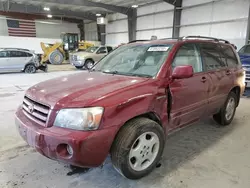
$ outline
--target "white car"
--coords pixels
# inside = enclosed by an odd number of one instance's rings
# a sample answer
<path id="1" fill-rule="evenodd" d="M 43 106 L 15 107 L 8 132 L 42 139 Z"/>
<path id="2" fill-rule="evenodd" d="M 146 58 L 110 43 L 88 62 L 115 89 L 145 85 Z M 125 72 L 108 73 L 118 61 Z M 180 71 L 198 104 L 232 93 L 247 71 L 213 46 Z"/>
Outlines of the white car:
<path id="1" fill-rule="evenodd" d="M 26 73 L 35 73 L 40 64 L 38 56 L 33 52 L 29 50 L 25 49 L 15 48 L 0 48 L 0 72 L 20 72 L 22 71 Z"/>

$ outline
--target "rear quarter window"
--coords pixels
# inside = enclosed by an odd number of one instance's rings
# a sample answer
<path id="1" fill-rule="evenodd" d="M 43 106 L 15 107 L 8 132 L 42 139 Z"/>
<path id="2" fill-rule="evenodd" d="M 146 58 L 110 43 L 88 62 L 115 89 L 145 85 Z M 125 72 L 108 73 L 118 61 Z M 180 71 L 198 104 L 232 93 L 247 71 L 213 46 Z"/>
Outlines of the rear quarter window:
<path id="1" fill-rule="evenodd" d="M 228 67 L 236 67 L 239 63 L 238 59 L 237 59 L 236 55 L 233 50 L 231 46 L 229 45 L 221 45 L 221 53 L 222 59 L 226 62 Z"/>
<path id="2" fill-rule="evenodd" d="M 8 52 L 6 51 L 1 51 L 0 54 L 0 58 L 4 58 L 8 57 Z"/>
<path id="3" fill-rule="evenodd" d="M 216 70 L 220 69 L 227 66 L 226 65 L 226 64 L 221 57 L 220 50 L 220 45 L 216 43 L 213 43 L 208 42 L 204 43 L 200 43 L 199 45 L 206 70 L 208 71 L 212 70 Z"/>

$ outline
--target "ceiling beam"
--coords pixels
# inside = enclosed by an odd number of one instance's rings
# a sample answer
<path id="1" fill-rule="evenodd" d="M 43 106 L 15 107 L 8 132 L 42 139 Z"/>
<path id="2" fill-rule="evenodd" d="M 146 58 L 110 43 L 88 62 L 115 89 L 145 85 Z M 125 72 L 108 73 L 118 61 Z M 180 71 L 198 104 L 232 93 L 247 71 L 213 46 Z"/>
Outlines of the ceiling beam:
<path id="1" fill-rule="evenodd" d="M 128 13 L 129 8 L 127 7 L 119 6 L 108 4 L 103 3 L 99 2 L 95 2 L 88 0 L 70 0 L 72 1 L 66 0 L 44 0 L 42 3 L 46 4 L 47 3 L 51 3 L 68 5 L 83 6 L 94 7 L 103 8 L 111 11 L 116 12 L 127 15 Z M 41 2 L 41 0 L 31 0 L 34 2 Z"/>
<path id="2" fill-rule="evenodd" d="M 32 14 L 46 15 L 49 13 L 45 11 L 44 11 L 42 6 L 40 5 L 29 5 L 14 3 L 5 1 L 0 3 L 0 11 L 11 12 L 16 12 Z M 96 21 L 96 19 L 97 19 L 95 15 L 91 13 L 77 11 L 61 10 L 57 8 L 53 8 L 51 11 L 51 14 L 56 17 L 71 18 L 82 19 L 86 19 Z"/>
<path id="3" fill-rule="evenodd" d="M 0 11 L 0 15 L 17 19 L 30 20 L 48 20 L 48 21 L 52 19 L 48 18 L 47 19 L 47 15 L 35 14 L 31 14 L 16 12 L 12 12 Z M 53 19 L 57 20 L 61 20 L 73 23 L 79 23 L 77 24 L 83 23 L 83 19 L 71 18 L 65 17 L 63 18 L 54 16 Z"/>
<path id="4" fill-rule="evenodd" d="M 163 1 L 172 5 L 176 5 L 176 2 L 179 0 L 163 0 Z"/>

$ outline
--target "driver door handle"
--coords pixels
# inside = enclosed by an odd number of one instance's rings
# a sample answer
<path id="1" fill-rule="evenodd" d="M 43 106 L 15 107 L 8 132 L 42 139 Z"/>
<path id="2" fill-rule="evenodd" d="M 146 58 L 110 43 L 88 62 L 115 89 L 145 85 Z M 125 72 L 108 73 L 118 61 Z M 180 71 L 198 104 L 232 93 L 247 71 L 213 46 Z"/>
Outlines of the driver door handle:
<path id="1" fill-rule="evenodd" d="M 204 75 L 201 79 L 201 83 L 202 81 L 203 83 L 207 81 L 206 77 Z"/>

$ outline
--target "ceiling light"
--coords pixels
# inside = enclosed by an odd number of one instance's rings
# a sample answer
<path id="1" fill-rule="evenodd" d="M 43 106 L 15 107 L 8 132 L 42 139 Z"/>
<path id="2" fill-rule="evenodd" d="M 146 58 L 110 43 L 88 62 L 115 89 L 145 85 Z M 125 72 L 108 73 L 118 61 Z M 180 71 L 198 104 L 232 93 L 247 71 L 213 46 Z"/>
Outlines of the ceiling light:
<path id="1" fill-rule="evenodd" d="M 45 12 L 46 11 L 50 11 L 50 8 L 48 7 L 44 7 Z"/>
<path id="2" fill-rule="evenodd" d="M 53 16 L 50 14 L 47 15 L 48 18 L 52 18 Z"/>
<path id="3" fill-rule="evenodd" d="M 135 4 L 130 7 L 134 8 L 138 8 L 138 5 Z"/>
<path id="4" fill-rule="evenodd" d="M 98 17 L 102 15 L 99 13 L 97 13 L 96 16 L 98 16 Z"/>

